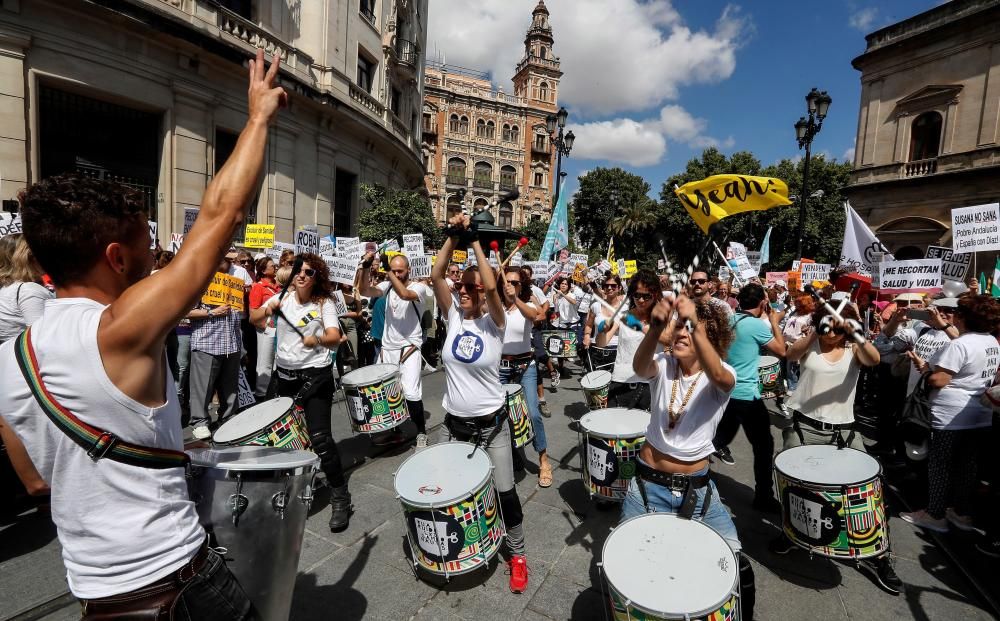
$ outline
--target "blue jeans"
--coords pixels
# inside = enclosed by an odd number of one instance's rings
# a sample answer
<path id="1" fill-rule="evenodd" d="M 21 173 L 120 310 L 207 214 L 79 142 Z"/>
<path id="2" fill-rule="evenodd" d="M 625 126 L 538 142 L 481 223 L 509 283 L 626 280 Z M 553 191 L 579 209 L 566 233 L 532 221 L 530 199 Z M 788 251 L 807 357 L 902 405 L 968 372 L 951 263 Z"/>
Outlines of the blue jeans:
<path id="1" fill-rule="evenodd" d="M 735 526 L 727 509 L 721 500 L 714 481 L 710 481 L 709 485 L 712 491 L 712 496 L 706 513 L 702 518 L 701 513 L 708 486 L 696 490 L 697 500 L 693 519 L 700 521 L 710 527 L 725 539 L 734 552 L 738 552 L 742 546 Z M 658 512 L 674 514 L 679 512 L 683 498 L 683 493 L 676 493 L 665 487 L 643 480 L 648 500 L 650 512 Z M 633 478 L 629 484 L 628 492 L 622 504 L 622 521 L 643 514 L 647 512 L 638 487 L 637 478 Z M 708 467 L 691 474 L 695 477 L 708 473 Z"/>
<path id="2" fill-rule="evenodd" d="M 543 420 L 539 407 L 539 401 L 537 393 L 538 375 L 536 362 L 532 360 L 521 376 L 519 383 L 522 387 L 527 402 L 529 414 L 531 419 L 534 436 L 532 443 L 533 448 L 539 453 L 547 450 L 547 442 Z M 500 375 L 501 383 L 508 383 L 512 377 L 513 369 L 509 368 L 500 368 Z"/>

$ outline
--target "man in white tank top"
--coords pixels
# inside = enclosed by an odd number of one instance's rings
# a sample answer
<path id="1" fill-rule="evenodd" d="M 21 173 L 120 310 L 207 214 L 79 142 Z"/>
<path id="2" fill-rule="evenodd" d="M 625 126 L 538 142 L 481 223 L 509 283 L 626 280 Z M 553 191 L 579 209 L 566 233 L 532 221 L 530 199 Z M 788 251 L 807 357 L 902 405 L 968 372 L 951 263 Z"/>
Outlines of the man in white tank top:
<path id="1" fill-rule="evenodd" d="M 0 347 L 0 414 L 14 431 L 41 475 L 52 488 L 52 509 L 71 591 L 83 603 L 83 618 L 163 618 L 172 605 L 192 619 L 252 619 L 251 603 L 220 557 L 206 545 L 206 536 L 188 494 L 184 467 L 146 467 L 123 461 L 114 444 L 122 442 L 145 447 L 149 453 L 182 459 L 183 440 L 178 399 L 165 356 L 165 338 L 203 293 L 260 183 L 268 126 L 287 99 L 283 89 L 275 86 L 279 62 L 265 73 L 263 51 L 250 64 L 248 121 L 230 158 L 207 187 L 198 218 L 173 262 L 153 275 L 145 202 L 138 192 L 113 183 L 69 175 L 43 180 L 20 194 L 24 234 L 37 261 L 53 279 L 57 293 L 24 342 L 34 350 L 37 370 L 18 365 L 14 339 Z M 81 442 L 53 423 L 52 400 L 88 426 L 115 436 L 109 444 L 105 434 L 93 460 Z M 38 397 L 38 382 L 43 383 L 50 400 Z"/>

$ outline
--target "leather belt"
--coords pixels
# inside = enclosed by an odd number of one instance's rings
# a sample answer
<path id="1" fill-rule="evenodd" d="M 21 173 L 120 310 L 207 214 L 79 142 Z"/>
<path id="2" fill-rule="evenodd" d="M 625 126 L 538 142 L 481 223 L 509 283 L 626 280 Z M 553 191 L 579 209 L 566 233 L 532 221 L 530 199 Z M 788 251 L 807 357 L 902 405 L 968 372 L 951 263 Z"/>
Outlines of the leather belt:
<path id="1" fill-rule="evenodd" d="M 793 418 L 794 422 L 805 425 L 815 430 L 822 431 L 834 431 L 846 429 L 851 429 L 854 423 L 845 423 L 837 424 L 818 421 L 807 416 L 796 410 L 793 414 Z"/>
<path id="2" fill-rule="evenodd" d="M 664 487 L 674 491 L 686 491 L 689 489 L 697 489 L 708 486 L 710 480 L 710 474 L 696 475 L 695 476 L 677 473 L 669 473 L 657 470 L 641 462 L 636 461 L 637 475 L 644 480 Z"/>

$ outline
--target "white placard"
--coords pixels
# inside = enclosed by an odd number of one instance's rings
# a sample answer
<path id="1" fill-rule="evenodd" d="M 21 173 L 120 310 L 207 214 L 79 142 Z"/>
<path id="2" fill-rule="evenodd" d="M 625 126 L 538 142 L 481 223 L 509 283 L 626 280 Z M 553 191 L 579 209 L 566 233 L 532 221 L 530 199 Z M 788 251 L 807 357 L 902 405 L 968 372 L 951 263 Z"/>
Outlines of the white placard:
<path id="1" fill-rule="evenodd" d="M 336 313 L 338 317 L 342 317 L 348 313 L 346 302 L 343 292 L 339 290 L 335 290 L 332 297 L 334 304 Z"/>
<path id="2" fill-rule="evenodd" d="M 177 233 L 171 233 L 171 238 L 169 244 L 169 250 L 172 252 L 177 253 L 179 250 L 183 242 L 183 234 Z"/>
<path id="3" fill-rule="evenodd" d="M 624 259 L 618 259 L 617 264 L 618 270 L 618 274 L 622 279 L 626 278 L 627 270 Z"/>
<path id="4" fill-rule="evenodd" d="M 364 253 L 364 249 L 358 237 L 336 237 L 337 256 L 340 258 L 350 259 L 356 264 L 360 261 Z"/>
<path id="5" fill-rule="evenodd" d="M 794 271 L 799 271 L 799 269 L 801 262 L 800 260 L 793 260 L 792 265 L 791 271 L 796 272 Z"/>
<path id="6" fill-rule="evenodd" d="M 186 235 L 194 224 L 199 212 L 199 208 L 187 207 L 184 210 L 184 219 L 183 234 Z"/>
<path id="7" fill-rule="evenodd" d="M 942 262 L 942 280 L 947 281 L 964 282 L 966 274 L 972 258 L 972 253 L 955 253 L 949 248 L 938 246 L 928 246 L 925 258 L 930 259 L 940 258 Z"/>
<path id="8" fill-rule="evenodd" d="M 729 266 L 732 271 L 739 274 L 740 278 L 745 280 L 754 277 L 758 275 L 758 271 L 753 268 L 746 254 L 735 254 L 735 257 L 729 259 Z"/>
<path id="9" fill-rule="evenodd" d="M 295 233 L 295 250 L 296 254 L 300 254 L 308 252 L 318 254 L 319 250 L 319 236 L 316 231 L 305 228 L 300 228 Z"/>
<path id="10" fill-rule="evenodd" d="M 755 270 L 756 274 L 754 275 L 759 275 L 762 261 L 761 262 L 762 257 L 760 251 L 747 251 L 746 255 L 751 266 Z"/>
<path id="11" fill-rule="evenodd" d="M 330 267 L 330 280 L 334 282 L 349 285 L 353 285 L 357 271 L 357 261 L 348 258 L 340 257 L 334 257 L 328 264 Z"/>
<path id="12" fill-rule="evenodd" d="M 467 266 L 476 266 L 478 262 L 475 252 L 473 248 L 469 248 L 467 251 Z"/>
<path id="13" fill-rule="evenodd" d="M 919 260 L 897 261 L 884 261 L 879 264 L 879 289 L 881 293 L 935 293 L 941 290 L 941 273 L 942 263 L 941 259 L 921 259 Z"/>
<path id="14" fill-rule="evenodd" d="M 401 252 L 401 249 L 397 240 L 395 239 L 387 239 L 382 242 L 379 246 L 382 253 L 393 252 Z"/>
<path id="15" fill-rule="evenodd" d="M 609 261 L 605 259 L 600 262 L 598 268 L 603 272 L 608 272 L 612 271 L 612 266 Z"/>
<path id="16" fill-rule="evenodd" d="M 11 217 L 7 214 L 0 214 L 0 238 L 10 235 L 23 233 L 22 223 L 20 214 L 16 214 Z"/>
<path id="17" fill-rule="evenodd" d="M 801 278 L 802 285 L 810 284 L 814 281 L 827 281 L 831 268 L 831 264 L 811 263 L 800 264 Z"/>
<path id="18" fill-rule="evenodd" d="M 242 410 L 255 404 L 255 399 L 251 388 L 244 373 L 242 365 L 239 370 L 238 393 L 238 408 Z"/>
<path id="19" fill-rule="evenodd" d="M 727 259 L 732 259 L 741 256 L 747 256 L 747 252 L 745 247 L 743 244 L 735 242 L 729 242 L 729 245 L 727 253 Z"/>
<path id="20" fill-rule="evenodd" d="M 410 278 L 426 278 L 430 277 L 431 271 L 431 255 L 422 255 L 409 258 L 410 264 Z"/>
<path id="21" fill-rule="evenodd" d="M 516 267 L 521 267 L 524 263 L 523 255 L 519 252 L 515 252 L 512 258 L 510 258 L 509 265 Z"/>
<path id="22" fill-rule="evenodd" d="M 968 253 L 982 251 L 993 251 L 1000 250 L 1000 202 L 984 205 L 952 209 L 952 223 L 953 251 L 957 253 Z"/>
<path id="23" fill-rule="evenodd" d="M 423 235 L 419 233 L 415 234 L 411 234 L 403 235 L 403 251 L 411 260 L 416 257 L 420 257 L 424 255 L 424 244 Z"/>
<path id="24" fill-rule="evenodd" d="M 728 266 L 720 266 L 718 270 L 718 277 L 721 281 L 726 282 L 730 280 L 732 276 L 731 271 Z"/>
<path id="25" fill-rule="evenodd" d="M 158 226 L 156 221 L 148 221 L 148 226 L 150 238 L 150 250 L 155 250 L 158 241 L 157 236 L 157 230 Z"/>
<path id="26" fill-rule="evenodd" d="M 336 256 L 336 249 L 334 241 L 328 236 L 320 237 L 319 246 L 319 256 Z"/>
<path id="27" fill-rule="evenodd" d="M 575 253 L 570 255 L 570 264 L 575 266 L 581 264 L 587 266 L 589 259 L 587 254 L 579 253 Z"/>

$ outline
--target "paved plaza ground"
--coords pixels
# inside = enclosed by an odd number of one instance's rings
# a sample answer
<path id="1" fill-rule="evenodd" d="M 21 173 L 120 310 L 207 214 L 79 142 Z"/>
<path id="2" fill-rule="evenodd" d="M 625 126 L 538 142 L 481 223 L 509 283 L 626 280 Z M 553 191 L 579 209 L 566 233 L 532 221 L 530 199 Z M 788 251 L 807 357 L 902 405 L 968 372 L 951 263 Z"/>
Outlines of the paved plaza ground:
<path id="1" fill-rule="evenodd" d="M 556 465 L 552 487 L 538 488 L 536 469 L 532 463 L 517 485 L 524 509 L 530 577 L 529 591 L 519 596 L 509 593 L 503 562 L 444 583 L 415 579 L 408 559 L 400 506 L 393 490 L 393 474 L 414 449 L 408 448 L 387 452 L 373 448 L 365 437 L 351 435 L 342 402 L 334 406 L 335 429 L 350 476 L 355 512 L 348 530 L 335 535 L 327 529 L 329 513 L 326 490 L 319 492 L 307 525 L 291 615 L 291 619 L 483 621 L 500 620 L 603 620 L 608 615 L 597 565 L 604 541 L 618 519 L 618 510 L 601 510 L 589 499 L 581 480 L 575 421 L 587 412 L 578 382 L 580 369 L 570 366 L 575 374 L 548 397 L 554 415 L 545 421 L 550 453 Z M 737 466 L 713 465 L 716 483 L 733 516 L 757 576 L 757 620 L 840 619 L 886 620 L 993 619 L 995 615 L 955 564 L 931 538 L 896 517 L 901 508 L 892 493 L 887 498 L 896 568 L 907 587 L 905 595 L 893 596 L 882 591 L 868 575 L 852 566 L 796 552 L 778 558 L 767 551 L 767 544 L 778 531 L 777 517 L 763 516 L 750 508 L 753 492 L 750 448 L 741 432 L 733 446 Z M 53 529 L 41 518 L 27 514 L 2 527 L 3 550 L 0 554 L 0 619 L 77 619 L 79 609 L 66 594 L 64 574 Z M 425 403 L 434 428 L 442 423 L 443 372 L 425 376 Z M 776 444 L 781 432 L 775 427 Z"/>

